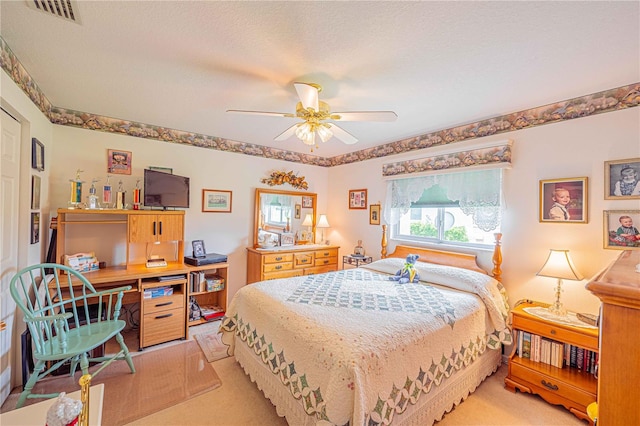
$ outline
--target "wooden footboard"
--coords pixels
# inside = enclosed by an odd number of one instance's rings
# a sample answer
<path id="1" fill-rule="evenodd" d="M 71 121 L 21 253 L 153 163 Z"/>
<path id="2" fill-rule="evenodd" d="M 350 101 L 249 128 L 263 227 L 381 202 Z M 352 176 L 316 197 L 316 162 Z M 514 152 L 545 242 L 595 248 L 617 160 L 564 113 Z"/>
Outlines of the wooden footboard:
<path id="1" fill-rule="evenodd" d="M 386 225 L 382 225 L 382 231 L 381 252 L 382 258 L 392 257 L 405 258 L 410 254 L 418 254 L 421 261 L 442 265 L 459 267 L 479 272 L 493 276 L 496 280 L 500 281 L 501 277 L 501 265 L 502 261 L 501 244 L 502 233 L 495 233 L 495 239 L 494 250 L 492 258 L 494 266 L 490 274 L 478 265 L 476 255 L 431 249 L 422 247 L 402 245 L 397 245 L 393 253 L 387 254 L 387 244 Z"/>

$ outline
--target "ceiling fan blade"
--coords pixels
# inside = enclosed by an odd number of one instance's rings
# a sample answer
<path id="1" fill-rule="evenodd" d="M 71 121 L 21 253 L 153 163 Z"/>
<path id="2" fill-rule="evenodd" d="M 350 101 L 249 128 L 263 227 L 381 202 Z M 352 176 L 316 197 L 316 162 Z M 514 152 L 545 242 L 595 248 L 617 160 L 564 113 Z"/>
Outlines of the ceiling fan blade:
<path id="1" fill-rule="evenodd" d="M 397 120 L 397 114 L 392 111 L 356 111 L 352 112 L 331 112 L 331 119 L 343 121 L 368 121 L 389 122 Z M 339 116 L 339 118 L 334 118 L 335 116 Z"/>
<path id="2" fill-rule="evenodd" d="M 283 141 L 287 139 L 292 136 L 295 132 L 296 128 L 300 125 L 300 123 L 296 123 L 287 129 L 279 135 L 273 139 L 276 141 Z"/>
<path id="3" fill-rule="evenodd" d="M 295 117 L 295 115 L 291 113 L 268 112 L 262 111 L 237 110 L 236 110 L 228 110 L 225 112 L 232 113 L 248 114 L 255 115 L 261 115 L 272 116 L 287 117 L 291 118 Z"/>
<path id="4" fill-rule="evenodd" d="M 317 111 L 319 110 L 318 97 L 318 88 L 312 85 L 305 83 L 293 83 L 302 104 L 305 109 L 310 107 Z"/>
<path id="5" fill-rule="evenodd" d="M 329 128 L 332 132 L 335 137 L 339 139 L 346 144 L 355 144 L 359 140 L 343 129 L 334 124 L 330 123 L 326 123 Z"/>

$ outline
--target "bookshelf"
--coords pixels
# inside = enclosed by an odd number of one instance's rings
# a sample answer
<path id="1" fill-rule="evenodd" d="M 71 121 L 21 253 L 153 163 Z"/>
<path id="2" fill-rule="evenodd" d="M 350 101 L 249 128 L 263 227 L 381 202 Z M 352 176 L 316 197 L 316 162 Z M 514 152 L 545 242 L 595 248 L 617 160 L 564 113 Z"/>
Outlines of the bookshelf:
<path id="1" fill-rule="evenodd" d="M 216 318 L 222 318 L 226 310 L 227 300 L 228 272 L 229 263 L 217 263 L 206 265 L 189 267 L 189 279 L 187 296 L 187 303 L 189 304 L 190 298 L 194 297 L 201 308 L 208 306 L 217 306 L 222 308 L 222 312 L 217 314 Z M 220 287 L 208 290 L 206 282 L 200 284 L 200 279 L 198 275 L 203 276 L 207 279 L 218 279 L 222 281 L 222 286 Z M 193 326 L 208 322 L 206 319 L 189 320 L 189 312 L 187 312 L 187 322 L 188 326 Z"/>
<path id="2" fill-rule="evenodd" d="M 514 392 L 518 390 L 538 395 L 551 404 L 562 405 L 580 419 L 590 421 L 585 408 L 597 398 L 597 382 L 595 365 L 598 354 L 598 329 L 578 327 L 556 323 L 527 313 L 524 308 L 536 306 L 546 306 L 540 303 L 526 302 L 518 305 L 512 311 L 512 326 L 515 342 L 508 364 L 508 374 L 505 380 L 505 387 Z M 537 347 L 532 346 L 528 358 L 522 349 L 522 339 L 528 334 L 532 336 L 540 336 L 540 341 L 544 340 L 562 344 L 563 350 L 562 367 L 555 366 L 549 361 L 542 362 L 540 353 L 534 356 Z M 576 363 L 579 352 L 585 357 L 591 357 L 589 362 L 580 364 L 580 369 Z M 575 358 L 570 355 L 575 349 Z M 557 359 L 554 363 L 558 365 Z"/>

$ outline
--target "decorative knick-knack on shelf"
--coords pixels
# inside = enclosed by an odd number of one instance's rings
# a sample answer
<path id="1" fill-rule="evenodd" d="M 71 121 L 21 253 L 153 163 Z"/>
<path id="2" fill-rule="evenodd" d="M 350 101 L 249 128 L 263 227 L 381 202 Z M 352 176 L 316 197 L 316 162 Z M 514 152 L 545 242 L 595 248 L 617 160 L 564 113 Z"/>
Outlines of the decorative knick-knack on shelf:
<path id="1" fill-rule="evenodd" d="M 362 245 L 362 240 L 358 240 L 357 245 L 354 249 L 353 255 L 363 257 L 365 254 L 365 250 Z"/>
<path id="2" fill-rule="evenodd" d="M 69 208 L 79 208 L 82 201 L 82 183 L 85 183 L 80 178 L 80 173 L 84 171 L 77 169 L 75 179 L 70 179 L 70 195 Z"/>

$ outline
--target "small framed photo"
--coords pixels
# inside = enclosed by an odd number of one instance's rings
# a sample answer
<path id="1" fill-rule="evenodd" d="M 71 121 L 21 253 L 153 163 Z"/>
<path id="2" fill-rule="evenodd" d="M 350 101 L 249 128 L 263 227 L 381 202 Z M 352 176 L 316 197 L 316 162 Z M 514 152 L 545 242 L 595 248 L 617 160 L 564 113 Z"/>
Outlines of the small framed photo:
<path id="1" fill-rule="evenodd" d="M 539 221 L 544 222 L 567 223 L 588 223 L 588 177 L 579 177 L 577 178 L 567 178 L 544 180 L 540 180 L 539 197 Z"/>
<path id="2" fill-rule="evenodd" d="M 193 240 L 192 243 L 193 253 L 193 257 L 197 258 L 206 257 L 206 252 L 204 242 L 203 240 Z"/>
<path id="3" fill-rule="evenodd" d="M 163 172 L 169 174 L 173 174 L 173 170 L 172 168 L 153 166 L 152 166 L 147 167 L 151 170 Z"/>
<path id="4" fill-rule="evenodd" d="M 40 213 L 38 212 L 34 212 L 36 213 L 31 213 L 31 225 L 30 242 L 31 244 L 35 244 L 39 242 L 40 230 Z"/>
<path id="5" fill-rule="evenodd" d="M 370 225 L 380 225 L 381 221 L 380 222 L 381 205 L 379 204 L 371 204 L 369 210 L 369 221 Z"/>
<path id="6" fill-rule="evenodd" d="M 295 204 L 294 211 L 294 218 L 296 219 L 300 219 L 301 217 L 301 204 Z"/>
<path id="7" fill-rule="evenodd" d="M 32 180 L 31 203 L 31 209 L 36 210 L 40 210 L 40 199 L 41 181 L 41 177 L 34 175 L 32 175 Z"/>
<path id="8" fill-rule="evenodd" d="M 607 161 L 604 164 L 605 190 L 605 199 L 640 199 L 640 157 L 630 159 Z"/>
<path id="9" fill-rule="evenodd" d="M 367 209 L 367 189 L 358 189 L 356 190 L 349 190 L 349 209 Z"/>
<path id="10" fill-rule="evenodd" d="M 302 196 L 302 208 L 313 208 L 313 198 L 310 196 Z"/>
<path id="11" fill-rule="evenodd" d="M 640 210 L 612 210 L 608 211 L 604 210 L 604 249 L 636 250 L 640 248 Z"/>
<path id="12" fill-rule="evenodd" d="M 132 160 L 132 152 L 127 151 L 108 149 L 108 163 L 107 172 L 113 174 L 122 174 L 129 175 L 131 174 Z"/>
<path id="13" fill-rule="evenodd" d="M 38 139 L 32 137 L 32 168 L 39 171 L 43 171 L 45 167 L 44 146 Z"/>
<path id="14" fill-rule="evenodd" d="M 203 189 L 202 192 L 203 199 L 202 204 L 202 212 L 217 212 L 230 213 L 232 209 L 232 191 L 208 189 Z"/>
<path id="15" fill-rule="evenodd" d="M 295 235 L 292 233 L 282 233 L 280 236 L 280 245 L 283 246 L 293 246 L 295 243 Z"/>

